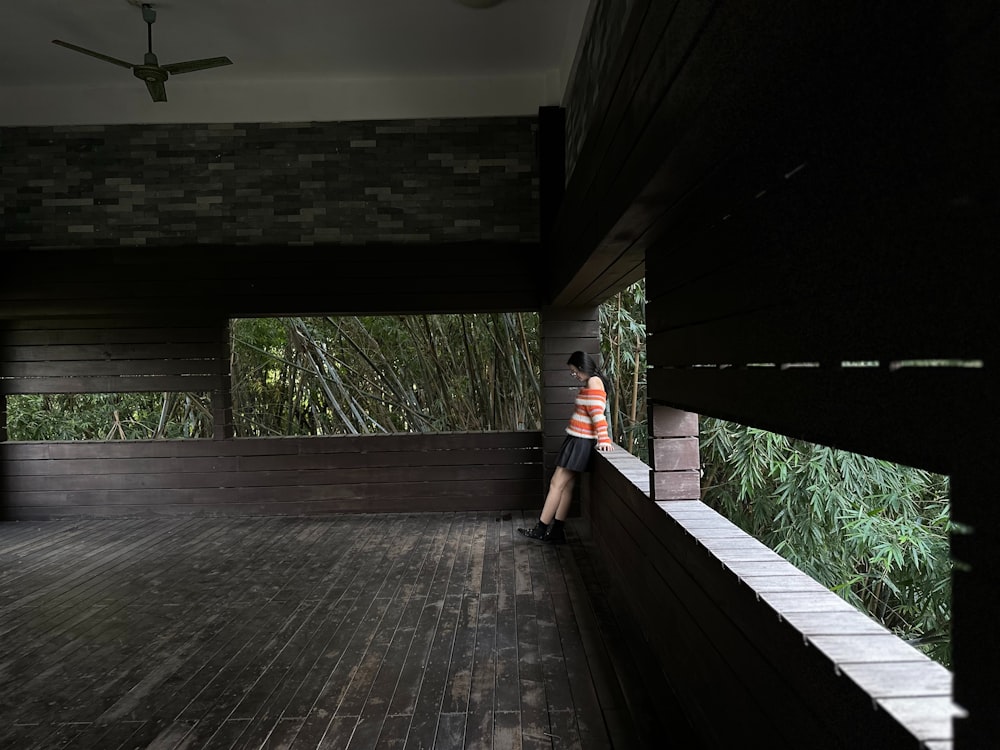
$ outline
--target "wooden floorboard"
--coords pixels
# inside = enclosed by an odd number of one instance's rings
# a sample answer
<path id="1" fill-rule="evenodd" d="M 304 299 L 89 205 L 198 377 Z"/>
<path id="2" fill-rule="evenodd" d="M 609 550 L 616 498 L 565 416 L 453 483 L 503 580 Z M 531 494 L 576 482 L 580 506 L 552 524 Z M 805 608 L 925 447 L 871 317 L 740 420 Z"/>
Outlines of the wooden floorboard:
<path id="1" fill-rule="evenodd" d="M 515 527 L 533 525 L 534 514 L 515 511 L 290 517 L 93 519 L 0 524 L 0 747 L 52 749 L 180 748 L 577 748 L 584 750 L 644 746 L 622 710 L 622 689 L 605 652 L 615 638 L 587 598 L 601 595 L 589 576 L 585 547 L 570 530 L 570 545 L 553 547 L 521 538 Z"/>

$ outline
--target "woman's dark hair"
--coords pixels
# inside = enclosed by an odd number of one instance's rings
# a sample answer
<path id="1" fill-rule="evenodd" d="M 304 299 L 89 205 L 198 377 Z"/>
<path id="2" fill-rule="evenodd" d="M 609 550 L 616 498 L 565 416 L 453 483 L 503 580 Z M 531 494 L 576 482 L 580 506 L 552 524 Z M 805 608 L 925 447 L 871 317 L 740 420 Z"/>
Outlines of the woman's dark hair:
<path id="1" fill-rule="evenodd" d="M 592 356 L 581 350 L 577 350 L 572 353 L 567 361 L 567 365 L 571 365 L 575 367 L 583 373 L 589 378 L 595 376 L 600 377 L 604 385 L 605 391 L 610 395 L 608 379 L 602 371 L 596 360 Z"/>

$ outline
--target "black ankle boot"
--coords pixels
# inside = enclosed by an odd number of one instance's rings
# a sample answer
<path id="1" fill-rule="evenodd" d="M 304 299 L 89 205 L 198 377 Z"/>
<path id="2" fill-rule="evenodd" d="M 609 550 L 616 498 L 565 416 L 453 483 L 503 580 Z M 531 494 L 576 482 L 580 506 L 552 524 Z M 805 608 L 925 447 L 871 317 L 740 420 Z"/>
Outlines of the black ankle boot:
<path id="1" fill-rule="evenodd" d="M 543 540 L 548 531 L 548 527 L 539 520 L 532 529 L 519 528 L 517 529 L 519 533 L 526 537 L 539 540 Z"/>
<path id="2" fill-rule="evenodd" d="M 542 541 L 553 544 L 565 544 L 566 540 L 564 528 L 564 522 L 555 518 L 545 532 Z"/>

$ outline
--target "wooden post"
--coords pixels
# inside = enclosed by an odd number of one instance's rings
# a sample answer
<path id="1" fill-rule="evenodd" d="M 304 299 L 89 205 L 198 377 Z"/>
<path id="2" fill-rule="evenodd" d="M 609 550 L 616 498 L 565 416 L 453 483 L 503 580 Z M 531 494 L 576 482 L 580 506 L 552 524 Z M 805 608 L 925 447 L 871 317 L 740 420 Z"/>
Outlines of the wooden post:
<path id="1" fill-rule="evenodd" d="M 218 386 L 213 390 L 211 395 L 213 419 L 213 439 L 217 440 L 232 439 L 234 435 L 231 383 L 231 359 L 229 322 L 225 320 L 219 325 L 220 336 L 219 344 L 222 367 L 220 372 Z"/>
<path id="2" fill-rule="evenodd" d="M 5 442 L 9 439 L 8 424 L 8 407 L 7 394 L 4 392 L 0 394 L 0 442 Z M 8 336 L 8 324 L 0 324 L 0 344 L 7 345 L 11 343 Z M 7 374 L 8 362 L 0 362 L 0 373 Z"/>
<path id="3" fill-rule="evenodd" d="M 954 744 L 955 749 L 993 747 L 1000 736 L 1000 718 L 997 714 L 995 679 L 1000 660 L 994 637 L 997 617 L 1000 613 L 1000 575 L 997 571 L 996 560 L 1000 536 L 997 531 L 1000 518 L 997 503 L 991 500 L 996 491 L 989 436 L 981 433 L 978 446 L 967 440 L 950 481 L 951 520 L 958 525 L 951 533 L 951 553 L 955 564 L 952 574 L 951 646 L 954 675 L 952 692 L 954 701 L 963 709 L 963 714 L 953 718 Z M 984 414 L 984 424 L 993 424 Z"/>
<path id="4" fill-rule="evenodd" d="M 698 414 L 682 411 L 664 405 L 650 404 L 649 416 L 650 493 L 653 501 L 700 499 L 700 468 Z"/>

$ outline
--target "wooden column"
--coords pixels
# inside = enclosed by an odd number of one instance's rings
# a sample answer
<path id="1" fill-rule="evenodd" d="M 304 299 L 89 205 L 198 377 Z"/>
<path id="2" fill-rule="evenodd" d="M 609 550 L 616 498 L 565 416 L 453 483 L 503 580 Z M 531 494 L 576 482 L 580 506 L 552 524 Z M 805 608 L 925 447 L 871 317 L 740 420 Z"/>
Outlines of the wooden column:
<path id="1" fill-rule="evenodd" d="M 7 393 L 5 388 L 0 393 L 0 442 L 6 442 L 8 439 L 8 414 Z M 10 342 L 8 334 L 8 323 L 0 323 L 0 346 L 6 347 Z M 6 361 L 0 361 L 0 375 L 7 375 L 8 366 Z M 5 348 L 1 351 L 7 351 Z"/>
<path id="2" fill-rule="evenodd" d="M 219 344 L 223 366 L 217 387 L 213 389 L 211 395 L 213 419 L 213 439 L 218 440 L 234 438 L 231 384 L 231 361 L 229 320 L 223 320 L 219 327 L 220 337 Z"/>
<path id="3" fill-rule="evenodd" d="M 989 438 L 983 428 L 979 446 L 969 444 L 950 479 L 951 519 L 959 526 L 951 534 L 952 557 L 955 564 L 952 575 L 952 612 L 951 631 L 953 682 L 953 699 L 967 714 L 953 718 L 955 750 L 994 747 L 1000 734 L 1000 718 L 996 710 L 996 675 L 1000 665 L 1000 653 L 996 647 L 995 628 L 1000 612 L 1000 578 L 996 563 L 1000 541 L 1000 512 L 995 501 L 995 474 L 989 449 Z M 983 414 L 981 418 L 985 424 L 994 423 Z"/>
<path id="4" fill-rule="evenodd" d="M 651 403 L 649 412 L 650 490 L 652 499 L 656 501 L 700 499 L 700 471 L 698 414 Z"/>

